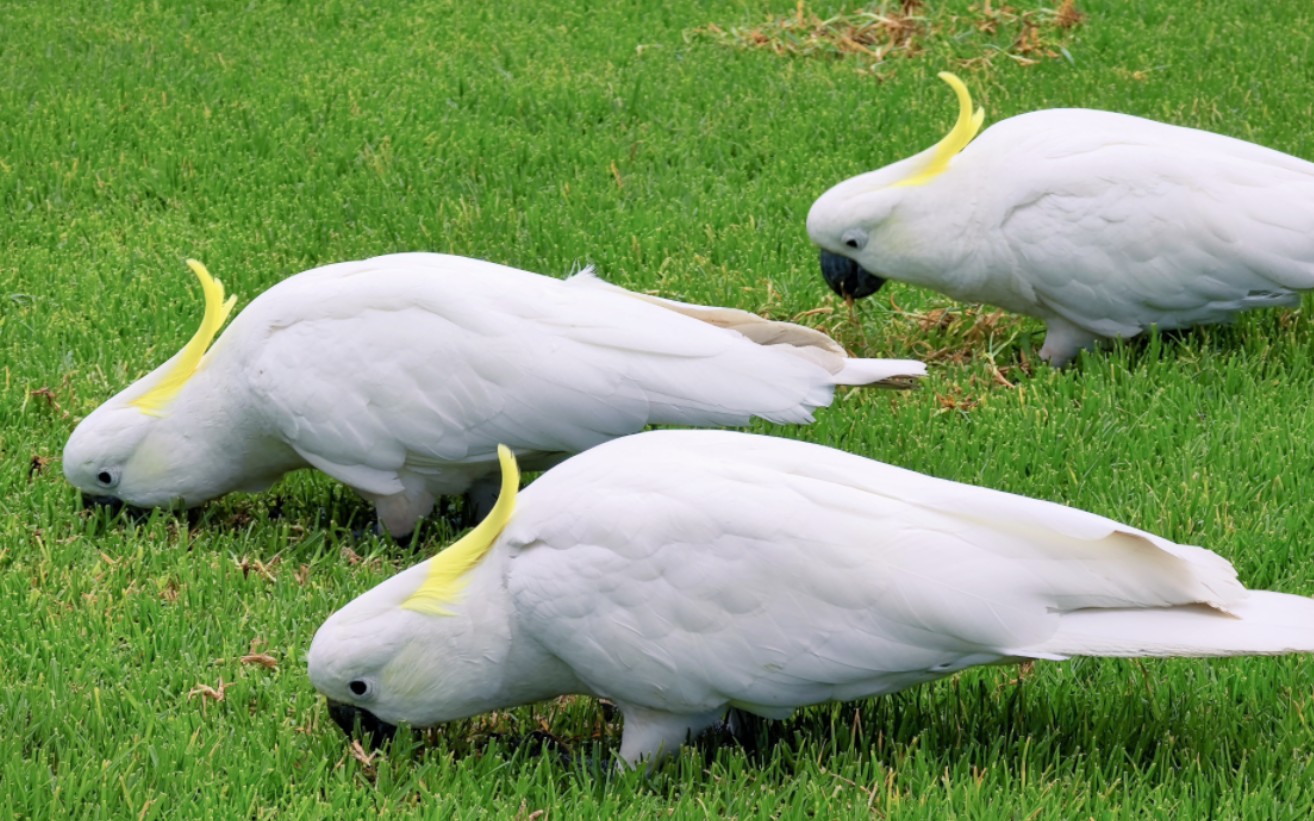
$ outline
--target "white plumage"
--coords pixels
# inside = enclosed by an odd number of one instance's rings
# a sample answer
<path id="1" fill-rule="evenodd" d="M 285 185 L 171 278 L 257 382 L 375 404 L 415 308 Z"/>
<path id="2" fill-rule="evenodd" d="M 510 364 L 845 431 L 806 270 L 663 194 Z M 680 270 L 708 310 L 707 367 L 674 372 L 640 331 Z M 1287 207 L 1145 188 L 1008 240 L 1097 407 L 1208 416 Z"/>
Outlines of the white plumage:
<path id="1" fill-rule="evenodd" d="M 964 116 L 946 142 L 905 160 L 835 185 L 814 203 L 808 217 L 808 234 L 823 249 L 823 271 L 838 294 L 857 297 L 872 292 L 886 278 L 927 286 L 960 300 L 986 303 L 1044 320 L 1048 332 L 1041 355 L 1061 365 L 1098 340 L 1133 336 L 1153 325 L 1166 329 L 1227 321 L 1246 308 L 1299 304 L 1298 292 L 1314 288 L 1314 163 L 1230 137 L 1116 113 L 1079 109 L 1042 110 L 1002 120 L 971 142 L 971 102 L 957 78 L 941 74 L 958 92 Z M 928 173 L 938 149 L 942 165 Z"/>
<path id="2" fill-rule="evenodd" d="M 926 372 L 920 362 L 850 358 L 826 335 L 791 323 L 772 322 L 743 311 L 689 305 L 628 292 L 584 272 L 564 281 L 462 257 L 415 252 L 326 266 L 291 277 L 265 292 L 240 313 L 171 398 L 160 387 L 188 352 L 184 351 L 104 404 L 79 425 L 67 443 L 63 463 L 67 478 L 86 493 L 109 496 L 137 506 L 195 505 L 236 489 L 261 490 L 289 470 L 313 465 L 375 502 L 384 525 L 395 535 L 407 534 L 440 495 L 465 492 L 497 470 L 496 445 L 505 442 L 531 466 L 544 467 L 565 456 L 651 424 L 742 425 L 754 416 L 781 423 L 809 423 L 814 409 L 831 403 L 835 385 L 901 384 Z M 222 322 L 222 287 L 195 264 L 206 290 L 211 335 Z"/>
<path id="3" fill-rule="evenodd" d="M 776 719 L 803 705 L 889 693 L 979 664 L 1077 656 L 1212 656 L 1314 652 L 1314 599 L 1244 589 L 1228 561 L 1202 548 L 1180 545 L 1105 518 L 1051 503 L 936 479 L 816 445 L 733 432 L 659 431 L 618 439 L 566 461 L 526 488 L 503 531 L 482 533 L 490 549 L 440 595 L 430 579 L 453 578 L 449 551 L 399 574 L 334 614 L 318 631 L 308 656 L 311 681 L 328 697 L 344 727 L 358 714 L 370 723 L 426 725 L 567 693 L 603 696 L 619 705 L 625 721 L 620 754 L 629 763 L 668 751 L 717 721 L 730 706 Z"/>

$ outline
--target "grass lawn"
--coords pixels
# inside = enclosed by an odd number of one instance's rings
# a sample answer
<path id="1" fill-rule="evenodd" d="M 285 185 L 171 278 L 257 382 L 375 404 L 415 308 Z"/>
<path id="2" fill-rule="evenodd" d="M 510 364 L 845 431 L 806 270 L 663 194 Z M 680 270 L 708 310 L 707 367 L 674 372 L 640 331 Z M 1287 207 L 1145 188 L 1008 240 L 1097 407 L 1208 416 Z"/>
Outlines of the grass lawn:
<path id="1" fill-rule="evenodd" d="M 1314 7 L 1306 0 L 1080 1 L 1085 20 L 1067 29 L 1042 9 L 1025 17 L 961 0 L 916 10 L 919 20 L 891 20 L 865 55 L 840 36 L 860 17 L 801 27 L 795 2 L 372 2 L 8 0 L 0 6 L 0 692 L 0 805 L 9 817 L 351 817 L 376 813 L 537 818 L 694 816 L 1067 818 L 1124 815 L 1306 818 L 1314 807 L 1314 662 L 1305 658 L 1039 664 L 1019 681 L 1017 668 L 981 669 L 881 700 L 807 709 L 760 736 L 758 749 L 691 748 L 651 776 L 594 777 L 529 736 L 543 729 L 575 753 L 602 757 L 619 743 L 619 725 L 583 697 L 485 716 L 409 737 L 370 761 L 354 757 L 307 680 L 302 659 L 316 628 L 332 611 L 418 557 L 387 542 L 350 537 L 373 513 L 326 477 L 298 473 L 262 496 L 232 495 L 188 515 L 157 513 L 140 523 L 81 513 L 57 459 L 76 420 L 181 347 L 199 320 L 199 293 L 183 259 L 200 258 L 244 303 L 285 276 L 321 264 L 406 249 L 461 253 L 559 276 L 591 262 L 611 281 L 677 298 L 739 307 L 824 328 L 860 355 L 925 357 L 934 368 L 917 393 L 848 392 L 810 428 L 754 428 L 824 443 L 929 473 L 1076 505 L 1227 556 L 1249 586 L 1314 595 L 1314 328 L 1309 309 L 1248 315 L 1237 326 L 1133 343 L 1058 372 L 1035 366 L 1041 325 L 895 284 L 851 313 L 824 288 L 802 223 L 812 200 L 836 181 L 911 154 L 939 139 L 957 111 L 936 71 L 957 70 L 994 120 L 1053 105 L 1107 108 L 1226 133 L 1314 159 Z M 853 6 L 810 1 L 803 22 Z M 424 534 L 427 551 L 454 535 L 437 523 Z M 1060 5 L 1017 0 L 1021 11 Z"/>

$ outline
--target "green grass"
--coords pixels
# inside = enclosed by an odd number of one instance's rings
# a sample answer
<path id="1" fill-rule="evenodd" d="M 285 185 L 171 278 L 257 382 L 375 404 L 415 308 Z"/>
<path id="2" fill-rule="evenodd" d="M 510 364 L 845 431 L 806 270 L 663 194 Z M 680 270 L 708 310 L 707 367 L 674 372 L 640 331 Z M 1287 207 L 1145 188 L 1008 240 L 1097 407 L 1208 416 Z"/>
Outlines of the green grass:
<path id="1" fill-rule="evenodd" d="M 618 727 L 586 698 L 485 716 L 409 739 L 367 765 L 352 757 L 307 680 L 302 659 L 314 630 L 330 612 L 416 558 L 387 543 L 349 539 L 370 511 L 323 476 L 295 475 L 264 496 L 230 496 L 188 516 L 156 514 L 139 524 L 81 514 L 56 460 L 76 419 L 181 346 L 197 321 L 197 292 L 182 259 L 197 256 L 245 302 L 283 277 L 318 264 L 400 250 L 446 250 L 558 275 L 592 262 L 612 281 L 678 298 L 731 305 L 822 326 L 859 354 L 931 356 L 938 364 L 924 391 L 848 393 L 811 428 L 770 431 L 842 447 L 918 470 L 1077 505 L 1226 555 L 1250 586 L 1314 594 L 1310 533 L 1314 528 L 1314 330 L 1308 309 L 1250 315 L 1234 327 L 1125 345 L 1059 373 L 1034 367 L 1039 325 L 953 305 L 935 294 L 894 285 L 851 318 L 825 291 L 802 226 L 808 205 L 831 183 L 929 146 L 955 114 L 937 70 L 959 70 L 994 120 L 1035 108 L 1068 105 L 1108 108 L 1211 129 L 1314 158 L 1314 9 L 1305 0 L 1086 4 L 1084 24 L 1052 38 L 1067 53 L 1024 66 L 972 25 L 968 2 L 932 4 L 922 48 L 875 65 L 864 56 L 782 55 L 710 35 L 793 14 L 795 3 L 406 3 L 44 2 L 9 0 L 0 11 L 0 369 L 0 803 L 15 817 L 356 816 L 376 813 L 510 817 L 717 815 L 1066 818 L 1141 815 L 1306 818 L 1314 804 L 1314 664 L 1305 659 L 1145 662 L 1082 661 L 1037 667 L 1018 685 L 1014 668 L 979 670 L 882 700 L 806 710 L 762 736 L 760 750 L 690 749 L 651 777 L 596 778 L 523 741 L 541 723 L 575 751 L 601 756 L 618 743 Z M 819 2 L 808 7 L 824 19 L 843 7 Z M 272 656 L 275 668 L 240 660 L 251 653 Z"/>

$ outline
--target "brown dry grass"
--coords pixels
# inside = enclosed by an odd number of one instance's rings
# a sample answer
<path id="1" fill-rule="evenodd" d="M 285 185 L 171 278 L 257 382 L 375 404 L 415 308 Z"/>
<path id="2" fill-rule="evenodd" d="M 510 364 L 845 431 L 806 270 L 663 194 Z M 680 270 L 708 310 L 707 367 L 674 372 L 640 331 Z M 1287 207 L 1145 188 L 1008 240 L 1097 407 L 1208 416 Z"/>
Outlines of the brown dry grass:
<path id="1" fill-rule="evenodd" d="M 808 7 L 806 0 L 798 0 L 791 14 L 770 15 L 761 24 L 725 27 L 712 23 L 691 32 L 724 44 L 745 49 L 763 49 L 782 56 L 862 57 L 878 66 L 893 57 L 912 57 L 946 48 L 970 51 L 946 56 L 952 61 L 967 65 L 988 63 L 1001 55 L 1025 65 L 1061 56 L 1063 37 L 1085 19 L 1072 0 L 1025 10 L 985 0 L 968 8 L 965 14 L 947 14 L 930 8 L 920 0 L 884 0 L 824 18 Z"/>

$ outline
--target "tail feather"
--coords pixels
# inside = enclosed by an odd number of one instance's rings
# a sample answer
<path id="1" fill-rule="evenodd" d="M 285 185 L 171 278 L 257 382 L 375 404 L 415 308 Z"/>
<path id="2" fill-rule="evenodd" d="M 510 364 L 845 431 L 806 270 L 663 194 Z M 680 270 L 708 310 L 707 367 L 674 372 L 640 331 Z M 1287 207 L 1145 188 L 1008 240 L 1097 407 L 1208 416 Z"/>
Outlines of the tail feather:
<path id="1" fill-rule="evenodd" d="M 589 267 L 565 280 L 570 286 L 600 290 L 637 299 L 715 326 L 732 330 L 761 345 L 784 344 L 799 348 L 814 347 L 842 357 L 846 354 L 839 344 L 822 332 L 793 323 L 770 320 L 744 310 L 687 303 L 632 291 L 603 280 Z"/>
<path id="2" fill-rule="evenodd" d="M 888 359 L 868 359 L 848 358 L 844 360 L 842 369 L 835 375 L 834 384 L 860 386 L 868 385 L 902 389 L 916 387 L 919 379 L 926 376 L 926 367 L 924 363 L 914 360 Z"/>
<path id="3" fill-rule="evenodd" d="M 1076 656 L 1140 657 L 1204 657 L 1314 653 L 1314 598 L 1266 591 L 1251 591 L 1244 600 L 1228 605 L 1228 613 L 1202 605 L 1140 609 L 1086 609 L 1062 613 L 1057 633 L 1041 644 L 1010 651 L 1015 656 L 1060 659 Z"/>
<path id="4" fill-rule="evenodd" d="M 737 309 L 690 304 L 631 291 L 600 279 L 591 268 L 586 268 L 568 279 L 567 283 L 575 287 L 590 288 L 628 296 L 739 334 L 764 347 L 785 347 L 790 353 L 812 362 L 833 376 L 832 385 L 864 386 L 869 385 L 902 389 L 916 386 L 918 380 L 926 375 L 926 365 L 916 360 L 882 359 L 858 359 L 849 357 L 840 345 L 823 332 L 794 323 L 766 319 L 750 312 Z M 809 402 L 813 407 L 830 403 L 826 402 Z"/>

